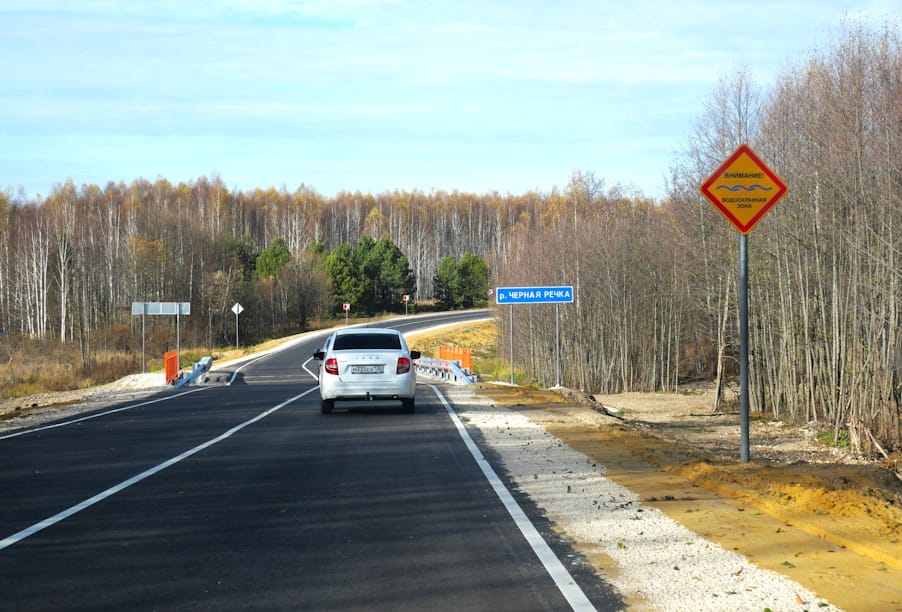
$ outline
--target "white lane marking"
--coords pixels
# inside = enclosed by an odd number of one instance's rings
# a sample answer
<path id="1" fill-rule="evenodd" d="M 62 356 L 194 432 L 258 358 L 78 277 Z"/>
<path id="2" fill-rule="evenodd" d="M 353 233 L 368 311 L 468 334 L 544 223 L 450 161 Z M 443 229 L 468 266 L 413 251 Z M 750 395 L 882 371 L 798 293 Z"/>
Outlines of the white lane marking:
<path id="1" fill-rule="evenodd" d="M 230 379 L 227 383 L 228 386 L 232 385 L 241 370 L 248 366 L 253 364 L 260 360 L 261 360 L 270 355 L 270 353 L 266 353 L 258 357 L 249 361 L 245 362 L 235 369 Z"/>
<path id="2" fill-rule="evenodd" d="M 446 409 L 465 444 L 495 492 L 521 532 L 573 610 L 592 611 L 596 609 L 526 515 L 482 453 L 469 434 L 454 409 L 435 385 L 429 384 Z"/>
<path id="3" fill-rule="evenodd" d="M 124 490 L 131 486 L 148 478 L 216 444 L 225 440 L 246 427 L 259 421 L 289 404 L 312 392 L 317 388 L 313 388 L 291 398 L 230 429 L 222 434 L 183 453 L 138 474 L 50 517 L 7 537 L 0 541 L 0 551 L 5 549 L 29 537 L 74 515 L 79 512 Z"/>
<path id="4" fill-rule="evenodd" d="M 136 408 L 177 398 L 189 394 L 205 390 L 214 387 L 204 387 L 187 391 L 173 395 L 142 402 L 73 419 L 52 424 L 18 431 L 0 436 L 0 440 L 8 439 L 50 429 L 66 426 Z"/>
<path id="5" fill-rule="evenodd" d="M 227 384 L 231 385 L 234 381 L 240 371 L 247 366 L 251 365 L 262 359 L 268 357 L 274 353 L 290 346 L 284 345 L 275 350 L 268 352 L 242 364 L 236 369 L 231 378 Z M 313 379 L 318 380 L 318 375 L 312 372 L 306 365 L 315 359 L 311 356 L 301 364 L 301 368 L 309 374 Z M 315 335 L 327 335 L 327 332 L 319 332 Z M 329 334 L 334 332 L 331 330 L 327 330 Z M 262 379 L 266 377 L 258 377 Z"/>
<path id="6" fill-rule="evenodd" d="M 315 361 L 313 357 L 306 359 L 306 361 L 302 364 L 302 368 L 312 377 L 318 382 L 319 378 L 317 373 L 313 373 L 307 366 L 311 361 Z"/>

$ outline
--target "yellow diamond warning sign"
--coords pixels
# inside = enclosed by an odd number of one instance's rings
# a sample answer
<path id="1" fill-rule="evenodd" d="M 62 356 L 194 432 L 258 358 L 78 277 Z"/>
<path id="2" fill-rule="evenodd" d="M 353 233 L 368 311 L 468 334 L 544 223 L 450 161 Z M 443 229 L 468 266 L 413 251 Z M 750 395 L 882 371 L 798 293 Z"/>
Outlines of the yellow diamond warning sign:
<path id="1" fill-rule="evenodd" d="M 754 226 L 785 194 L 788 189 L 785 183 L 746 145 L 742 145 L 701 185 L 701 193 L 743 234 L 749 233 Z"/>

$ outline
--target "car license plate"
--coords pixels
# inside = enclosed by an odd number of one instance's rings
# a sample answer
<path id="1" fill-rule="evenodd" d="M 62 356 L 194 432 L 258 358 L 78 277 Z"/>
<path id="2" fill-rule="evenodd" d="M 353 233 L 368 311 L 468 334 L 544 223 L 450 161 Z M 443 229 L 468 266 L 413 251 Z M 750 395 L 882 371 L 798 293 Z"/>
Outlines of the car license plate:
<path id="1" fill-rule="evenodd" d="M 383 365 L 353 365 L 351 369 L 352 374 L 383 374 Z"/>

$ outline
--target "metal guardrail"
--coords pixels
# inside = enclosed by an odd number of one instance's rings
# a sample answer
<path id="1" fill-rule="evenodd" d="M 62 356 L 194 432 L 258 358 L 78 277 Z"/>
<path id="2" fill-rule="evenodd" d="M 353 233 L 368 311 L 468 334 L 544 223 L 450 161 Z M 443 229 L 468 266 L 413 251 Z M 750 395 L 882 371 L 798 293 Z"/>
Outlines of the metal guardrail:
<path id="1" fill-rule="evenodd" d="M 461 367 L 460 362 L 453 360 L 422 357 L 414 362 L 418 375 L 426 376 L 453 384 L 469 385 L 477 382 L 477 377 Z M 212 368 L 213 357 L 203 357 L 198 362 L 194 363 L 191 372 L 179 376 L 172 384 L 176 387 L 197 384 L 198 380 Z"/>
<path id="2" fill-rule="evenodd" d="M 195 384 L 200 377 L 208 372 L 212 366 L 213 358 L 209 356 L 205 356 L 193 364 L 192 371 L 186 375 L 182 376 L 173 382 L 175 387 L 181 387 L 187 385 Z"/>
<path id="3" fill-rule="evenodd" d="M 438 379 L 442 381 L 454 384 L 468 385 L 476 382 L 477 376 L 469 373 L 461 367 L 458 361 L 443 359 L 439 359 L 428 357 L 422 357 L 414 362 L 418 375 L 422 375 Z"/>

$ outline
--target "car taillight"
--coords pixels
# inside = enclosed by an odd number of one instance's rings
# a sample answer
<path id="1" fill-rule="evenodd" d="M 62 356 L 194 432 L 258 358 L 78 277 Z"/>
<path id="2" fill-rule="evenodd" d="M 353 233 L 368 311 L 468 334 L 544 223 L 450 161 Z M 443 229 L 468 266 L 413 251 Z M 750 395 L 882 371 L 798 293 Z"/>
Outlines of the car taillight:
<path id="1" fill-rule="evenodd" d="M 337 359 L 333 357 L 326 360 L 324 365 L 326 374 L 338 375 L 338 366 Z"/>
<path id="2" fill-rule="evenodd" d="M 411 367 L 411 362 L 409 358 L 405 357 L 399 357 L 396 372 L 398 374 L 403 374 L 409 372 Z"/>

